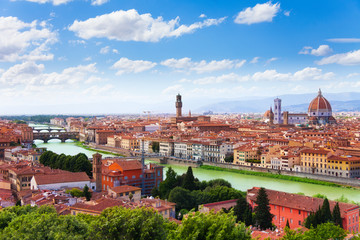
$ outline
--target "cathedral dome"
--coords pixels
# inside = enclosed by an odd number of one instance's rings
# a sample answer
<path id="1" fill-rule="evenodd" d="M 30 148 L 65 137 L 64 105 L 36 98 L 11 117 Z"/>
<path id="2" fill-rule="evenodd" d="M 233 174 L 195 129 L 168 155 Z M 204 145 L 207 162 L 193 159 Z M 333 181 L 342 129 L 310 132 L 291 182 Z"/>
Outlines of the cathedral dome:
<path id="1" fill-rule="evenodd" d="M 319 88 L 318 96 L 311 101 L 308 108 L 308 113 L 314 113 L 310 115 L 314 116 L 319 114 L 313 114 L 315 113 L 331 113 L 332 111 L 331 105 L 330 104 L 328 100 L 322 96 L 321 90 Z M 322 115 L 324 114 L 320 114 Z"/>

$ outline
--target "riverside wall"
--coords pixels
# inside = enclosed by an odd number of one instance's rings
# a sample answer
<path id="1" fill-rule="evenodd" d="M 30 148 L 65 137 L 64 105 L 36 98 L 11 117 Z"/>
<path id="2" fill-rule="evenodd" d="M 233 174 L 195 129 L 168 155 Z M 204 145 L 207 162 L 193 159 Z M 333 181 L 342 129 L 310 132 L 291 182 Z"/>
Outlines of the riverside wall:
<path id="1" fill-rule="evenodd" d="M 280 170 L 264 168 L 239 165 L 238 165 L 223 163 L 203 162 L 203 165 L 213 166 L 228 169 L 244 170 L 249 171 L 260 172 L 276 174 L 305 178 L 323 181 L 331 182 L 339 184 L 352 186 L 356 187 L 360 187 L 360 179 L 348 178 L 337 177 L 315 174 L 306 173 L 284 170 Z"/>

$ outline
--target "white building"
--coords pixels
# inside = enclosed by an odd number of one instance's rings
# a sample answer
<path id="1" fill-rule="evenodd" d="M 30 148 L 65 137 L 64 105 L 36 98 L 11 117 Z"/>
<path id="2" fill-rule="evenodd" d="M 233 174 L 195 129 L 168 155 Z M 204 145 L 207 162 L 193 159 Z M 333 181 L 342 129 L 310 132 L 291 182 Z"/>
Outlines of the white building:
<path id="1" fill-rule="evenodd" d="M 181 142 L 175 142 L 174 145 L 174 156 L 180 158 L 187 159 L 187 143 Z"/>
<path id="2" fill-rule="evenodd" d="M 58 190 L 66 188 L 84 188 L 86 184 L 91 190 L 92 188 L 90 179 L 88 176 L 85 172 L 65 172 L 57 174 L 36 175 L 32 177 L 31 182 L 31 189 L 34 190 Z"/>

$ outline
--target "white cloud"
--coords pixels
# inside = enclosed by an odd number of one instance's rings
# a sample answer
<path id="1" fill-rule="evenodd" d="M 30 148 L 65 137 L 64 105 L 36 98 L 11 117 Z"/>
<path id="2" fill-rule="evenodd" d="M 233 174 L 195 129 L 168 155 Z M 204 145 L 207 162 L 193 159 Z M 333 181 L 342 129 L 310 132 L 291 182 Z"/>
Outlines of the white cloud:
<path id="1" fill-rule="evenodd" d="M 275 70 L 267 70 L 263 72 L 258 72 L 253 74 L 251 78 L 256 81 L 262 81 L 266 80 L 269 81 L 296 81 L 317 80 L 330 80 L 334 78 L 336 75 L 332 72 L 323 73 L 321 69 L 308 67 L 291 74 L 293 73 L 280 73 Z"/>
<path id="2" fill-rule="evenodd" d="M 58 5 L 65 4 L 74 0 L 22 0 L 25 1 L 32 2 L 42 4 L 47 3 L 51 3 L 56 6 Z M 13 1 L 20 1 L 18 0 L 10 0 Z"/>
<path id="3" fill-rule="evenodd" d="M 202 14 L 198 17 L 201 18 L 205 18 L 208 17 L 204 14 Z"/>
<path id="4" fill-rule="evenodd" d="M 86 61 L 91 61 L 92 59 L 92 57 L 90 56 L 88 57 L 87 57 L 83 60 Z"/>
<path id="5" fill-rule="evenodd" d="M 108 92 L 114 88 L 114 86 L 110 84 L 106 84 L 108 85 L 102 86 L 95 85 L 88 88 L 83 91 L 82 94 L 86 95 L 90 94 L 95 96 L 103 94 Z"/>
<path id="6" fill-rule="evenodd" d="M 91 5 L 97 6 L 107 3 L 109 0 L 91 0 Z"/>
<path id="7" fill-rule="evenodd" d="M 201 73 L 210 72 L 229 69 L 238 68 L 242 67 L 245 64 L 246 60 L 234 60 L 224 59 L 219 61 L 213 60 L 209 62 L 208 62 L 204 60 L 197 62 L 192 61 L 191 58 L 187 58 L 176 59 L 172 58 L 161 62 L 160 64 L 171 68 L 183 71 L 196 71 L 194 72 Z"/>
<path id="8" fill-rule="evenodd" d="M 257 63 L 260 58 L 261 57 L 255 57 L 249 62 L 253 64 Z"/>
<path id="9" fill-rule="evenodd" d="M 327 39 L 327 41 L 331 42 L 340 43 L 358 43 L 360 42 L 360 38 L 335 38 L 331 39 Z"/>
<path id="10" fill-rule="evenodd" d="M 104 47 L 100 49 L 100 54 L 106 54 L 110 51 L 110 47 L 108 46 Z"/>
<path id="11" fill-rule="evenodd" d="M 127 58 L 122 58 L 112 65 L 112 69 L 114 69 L 118 70 L 116 74 L 119 75 L 126 73 L 137 73 L 145 71 L 151 69 L 157 65 L 156 63 L 150 61 L 138 60 L 131 60 Z"/>
<path id="12" fill-rule="evenodd" d="M 286 16 L 290 16 L 290 11 L 284 11 L 284 15 Z"/>
<path id="13" fill-rule="evenodd" d="M 271 57 L 273 58 L 268 59 L 265 64 L 266 65 L 267 65 L 274 61 L 278 60 L 279 59 L 275 57 Z"/>
<path id="14" fill-rule="evenodd" d="M 244 10 L 240 12 L 239 12 L 234 21 L 235 23 L 242 24 L 248 24 L 248 25 L 256 23 L 267 22 L 272 22 L 273 18 L 276 16 L 280 9 L 280 3 L 277 3 L 273 4 L 270 2 L 266 2 L 268 3 L 260 4 L 256 4 L 253 8 L 249 7 Z"/>
<path id="15" fill-rule="evenodd" d="M 162 17 L 154 18 L 149 13 L 145 14 L 140 14 L 134 9 L 126 11 L 121 10 L 102 15 L 82 21 L 75 20 L 73 24 L 69 28 L 69 30 L 74 31 L 76 35 L 83 39 L 98 38 L 107 38 L 111 40 L 128 41 L 157 42 L 166 37 L 178 37 L 182 35 L 194 32 L 195 30 L 214 25 L 217 25 L 223 22 L 226 18 L 214 19 L 206 19 L 201 22 L 197 22 L 190 25 L 179 25 L 180 18 L 178 17 L 169 21 L 164 21 Z"/>
<path id="16" fill-rule="evenodd" d="M 348 53 L 337 54 L 327 57 L 324 58 L 317 62 L 317 64 L 322 65 L 336 63 L 342 65 L 360 65 L 360 50 L 354 50 L 356 51 L 346 52 Z"/>
<path id="17" fill-rule="evenodd" d="M 350 78 L 360 76 L 360 73 L 351 73 L 347 75 L 347 78 Z"/>
<path id="18" fill-rule="evenodd" d="M 49 54 L 49 46 L 57 41 L 57 34 L 46 27 L 46 23 L 35 21 L 28 23 L 23 22 L 15 17 L 0 17 L 0 61 L 4 61 L 13 62 L 18 60 L 31 61 L 35 61 L 39 60 L 44 61 L 53 59 L 53 54 Z"/>
<path id="19" fill-rule="evenodd" d="M 289 73 L 279 73 L 275 70 L 267 70 L 263 72 L 257 72 L 252 75 L 252 79 L 255 81 L 269 80 L 272 81 L 281 81 L 290 80 L 291 76 L 291 74 Z"/>
<path id="20" fill-rule="evenodd" d="M 43 64 L 37 64 L 33 62 L 25 62 L 23 63 L 14 65 L 0 75 L 0 83 L 11 86 L 16 85 L 34 85 L 38 86 L 47 85 L 47 86 L 54 85 L 60 85 L 62 84 L 71 85 L 75 84 L 79 82 L 84 82 L 91 78 L 91 74 L 98 72 L 96 71 L 95 63 L 87 65 L 81 65 L 64 69 L 61 73 L 54 72 L 50 73 L 43 73 L 44 69 L 45 69 Z"/>
<path id="21" fill-rule="evenodd" d="M 118 54 L 120 52 L 116 49 L 112 49 L 112 52 L 116 54 Z"/>
<path id="22" fill-rule="evenodd" d="M 242 82 L 247 81 L 251 78 L 248 76 L 238 76 L 240 75 L 233 73 L 229 73 L 231 74 L 224 74 L 220 76 L 214 76 L 197 79 L 192 81 L 195 84 L 201 85 L 212 84 L 228 82 Z"/>
<path id="23" fill-rule="evenodd" d="M 327 45 L 321 45 L 316 49 L 315 49 L 309 46 L 305 46 L 299 53 L 300 54 L 310 54 L 316 56 L 323 56 L 327 55 L 332 52 L 332 49 Z"/>
<path id="24" fill-rule="evenodd" d="M 183 86 L 178 84 L 176 85 L 170 86 L 166 88 L 162 91 L 162 94 L 173 95 L 181 92 L 185 89 L 182 87 Z"/>

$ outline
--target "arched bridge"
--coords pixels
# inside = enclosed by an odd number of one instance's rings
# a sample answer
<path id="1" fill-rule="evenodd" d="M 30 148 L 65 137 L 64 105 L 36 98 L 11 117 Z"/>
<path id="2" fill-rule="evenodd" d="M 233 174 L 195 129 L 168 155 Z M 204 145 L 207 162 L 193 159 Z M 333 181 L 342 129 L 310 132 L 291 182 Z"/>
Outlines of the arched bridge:
<path id="1" fill-rule="evenodd" d="M 33 131 L 34 133 L 36 132 L 40 133 L 41 131 L 45 130 L 49 132 L 58 132 L 65 131 L 65 129 L 63 128 L 57 128 L 55 129 L 49 126 L 47 127 L 36 127 L 38 128 L 33 127 Z"/>
<path id="2" fill-rule="evenodd" d="M 34 131 L 33 135 L 33 139 L 36 140 L 43 140 L 45 144 L 46 143 L 50 140 L 53 139 L 58 139 L 62 141 L 60 142 L 65 142 L 66 140 L 71 139 L 79 140 L 79 133 L 77 132 L 41 132 L 35 133 Z"/>

